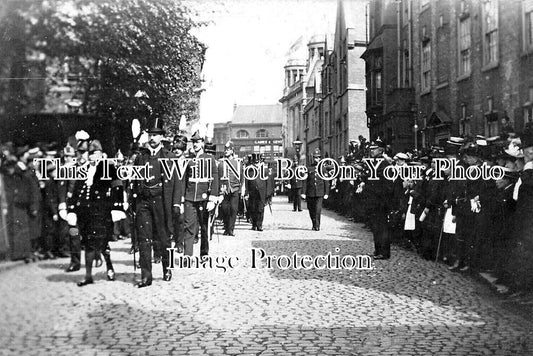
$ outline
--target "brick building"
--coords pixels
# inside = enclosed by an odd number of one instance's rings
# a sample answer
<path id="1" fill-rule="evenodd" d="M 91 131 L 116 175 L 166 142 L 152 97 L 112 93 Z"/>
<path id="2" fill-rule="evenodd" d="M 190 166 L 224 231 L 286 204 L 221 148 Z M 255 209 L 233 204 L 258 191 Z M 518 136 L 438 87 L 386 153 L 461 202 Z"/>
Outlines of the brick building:
<path id="1" fill-rule="evenodd" d="M 249 154 L 256 153 L 262 153 L 267 161 L 271 160 L 275 157 L 281 157 L 283 154 L 282 138 L 281 134 L 282 130 L 282 107 L 278 104 L 273 105 L 235 105 L 231 122 L 215 124 L 214 129 L 214 142 L 217 146 L 217 157 L 223 153 L 224 145 L 229 139 L 235 144 L 235 152 L 238 157 L 245 157 Z"/>
<path id="2" fill-rule="evenodd" d="M 336 157 L 346 153 L 350 140 L 355 140 L 359 135 L 368 136 L 368 129 L 366 125 L 365 102 L 365 62 L 360 58 L 366 47 L 365 7 L 367 2 L 361 0 L 339 0 L 337 6 L 335 36 L 319 35 L 311 37 L 307 45 L 307 60 L 300 59 L 299 63 L 305 63 L 304 71 L 298 82 L 291 81 L 294 76 L 294 70 L 287 72 L 288 64 L 285 68 L 287 81 L 281 101 L 284 109 L 284 129 L 284 142 L 287 154 L 295 150 L 288 149 L 296 139 L 302 140 L 301 159 L 305 157 L 309 158 L 315 148 L 320 148 L 323 156 Z"/>
<path id="3" fill-rule="evenodd" d="M 386 0 L 369 2 L 369 45 L 363 56 L 366 62 L 367 108 L 371 137 L 381 136 L 397 151 L 415 147 L 415 142 L 420 147 L 442 142 L 452 135 L 468 136 L 473 135 L 495 136 L 510 130 L 521 132 L 525 124 L 532 121 L 533 81 L 533 0 L 486 0 L 482 1 L 466 0 L 441 0 L 437 1 L 419 0 L 405 0 L 399 1 Z M 503 128 L 509 120 L 511 128 Z"/>
<path id="4" fill-rule="evenodd" d="M 331 157 L 336 158 L 347 153 L 349 141 L 356 140 L 361 135 L 368 137 L 368 129 L 366 124 L 365 103 L 365 63 L 361 56 L 366 48 L 366 1 L 358 0 L 339 0 L 337 7 L 336 23 L 333 47 L 332 51 L 327 53 L 322 70 L 323 95 L 322 108 L 322 150 Z"/>

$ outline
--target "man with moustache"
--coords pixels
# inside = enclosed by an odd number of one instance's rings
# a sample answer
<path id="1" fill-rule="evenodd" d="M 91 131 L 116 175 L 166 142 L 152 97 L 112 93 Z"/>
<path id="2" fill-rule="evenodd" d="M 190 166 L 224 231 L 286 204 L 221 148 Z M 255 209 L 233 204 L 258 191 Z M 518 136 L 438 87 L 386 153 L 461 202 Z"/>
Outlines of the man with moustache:
<path id="1" fill-rule="evenodd" d="M 170 281 L 172 276 L 171 272 L 168 268 L 169 264 L 167 249 L 171 247 L 171 233 L 173 229 L 173 221 L 172 216 L 180 213 L 181 199 L 183 188 L 179 179 L 174 174 L 170 177 L 166 176 L 160 160 L 168 159 L 169 167 L 173 164 L 169 159 L 176 158 L 174 154 L 163 147 L 162 140 L 165 133 L 163 119 L 156 117 L 150 120 L 147 132 L 149 137 L 148 148 L 142 149 L 134 164 L 138 166 L 149 165 L 151 176 L 139 181 L 134 181 L 133 192 L 137 196 L 136 205 L 136 223 L 139 252 L 140 256 L 141 280 L 136 284 L 139 289 L 152 285 L 152 268 L 151 259 L 152 249 L 157 249 L 161 257 L 164 281 Z"/>
<path id="2" fill-rule="evenodd" d="M 203 257 L 209 255 L 209 246 L 208 227 L 209 213 L 215 208 L 217 201 L 222 200 L 219 196 L 219 180 L 215 157 L 204 152 L 205 139 L 197 130 L 191 138 L 193 145 L 194 157 L 188 162 L 184 180 L 183 201 L 184 199 L 184 254 L 188 256 L 193 256 L 193 251 L 194 239 L 199 230 L 201 239 L 200 252 L 200 256 Z"/>

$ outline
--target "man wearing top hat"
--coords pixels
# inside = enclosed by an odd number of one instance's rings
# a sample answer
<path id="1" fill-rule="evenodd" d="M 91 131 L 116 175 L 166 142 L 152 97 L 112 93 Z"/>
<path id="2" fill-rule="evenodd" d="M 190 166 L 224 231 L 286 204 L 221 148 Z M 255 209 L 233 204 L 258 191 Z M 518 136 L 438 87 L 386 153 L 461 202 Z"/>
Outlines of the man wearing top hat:
<path id="1" fill-rule="evenodd" d="M 170 281 L 172 276 L 171 272 L 168 268 L 169 264 L 167 249 L 171 247 L 171 236 L 173 229 L 173 214 L 180 214 L 181 199 L 183 186 L 177 176 L 173 175 L 169 177 L 165 174 L 160 160 L 168 159 L 168 165 L 172 165 L 170 159 L 175 158 L 174 154 L 163 147 L 162 139 L 165 132 L 162 119 L 158 117 L 149 120 L 148 132 L 148 144 L 146 148 L 141 150 L 140 154 L 137 156 L 134 165 L 146 166 L 150 167 L 151 175 L 142 180 L 134 181 L 133 192 L 136 197 L 136 225 L 139 251 L 140 255 L 141 279 L 136 286 L 140 288 L 151 286 L 153 277 L 151 259 L 152 249 L 161 256 L 164 281 Z"/>
<path id="2" fill-rule="evenodd" d="M 197 130 L 191 138 L 193 144 L 194 158 L 189 161 L 187 167 L 184 179 L 183 202 L 184 200 L 184 254 L 188 256 L 192 256 L 193 252 L 194 239 L 199 230 L 201 239 L 200 254 L 201 257 L 209 255 L 209 239 L 208 234 L 209 212 L 213 210 L 219 200 L 219 180 L 216 162 L 213 155 L 204 152 L 205 139 Z"/>
<path id="3" fill-rule="evenodd" d="M 234 230 L 240 196 L 243 192 L 244 188 L 244 180 L 243 165 L 241 161 L 236 159 L 234 155 L 234 147 L 233 142 L 229 141 L 225 144 L 224 151 L 224 157 L 218 167 L 218 174 L 220 178 L 220 192 L 224 195 L 224 199 L 221 204 L 221 210 L 223 215 L 224 229 L 224 235 L 234 236 Z M 234 170 L 238 173 L 239 174 L 235 174 Z"/>
<path id="4" fill-rule="evenodd" d="M 322 179 L 321 176 L 326 178 L 327 174 L 324 169 L 319 175 L 317 171 L 317 166 L 321 158 L 321 154 L 319 148 L 316 148 L 313 154 L 313 163 L 308 169 L 308 174 L 307 179 L 303 180 L 302 191 L 301 197 L 307 200 L 307 205 L 312 223 L 312 230 L 316 231 L 320 231 L 321 213 L 323 200 L 328 198 L 330 187 L 329 181 Z"/>

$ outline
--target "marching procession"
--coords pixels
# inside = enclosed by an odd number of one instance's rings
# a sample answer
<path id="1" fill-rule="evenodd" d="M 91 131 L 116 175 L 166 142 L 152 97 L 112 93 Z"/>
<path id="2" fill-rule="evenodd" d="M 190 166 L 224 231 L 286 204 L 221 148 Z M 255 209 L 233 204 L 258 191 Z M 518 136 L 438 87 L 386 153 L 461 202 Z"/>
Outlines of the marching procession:
<path id="1" fill-rule="evenodd" d="M 110 165 L 103 164 L 105 155 L 101 142 L 80 130 L 62 149 L 55 143 L 33 147 L 2 145 L 2 210 L 12 259 L 34 260 L 71 257 L 67 272 L 79 271 L 82 265 L 80 251 L 84 251 L 85 277 L 77 286 L 93 284 L 92 269 L 105 263 L 108 280 L 115 280 L 110 242 L 131 237 L 131 253 L 135 258 L 138 251 L 141 279 L 135 285 L 140 288 L 152 285 L 152 263 L 162 265 L 164 282 L 172 279 L 168 248 L 192 257 L 194 244 L 200 243 L 200 259 L 208 256 L 216 219 L 222 222 L 224 236 L 234 236 L 237 216 L 245 217 L 253 230 L 262 231 L 265 208 L 281 185 L 288 189 L 294 213 L 302 212 L 301 201 L 306 201 L 312 230 L 321 231 L 320 217 L 323 205 L 369 227 L 374 237 L 374 260 L 388 260 L 391 256 L 391 242 L 414 250 L 426 259 L 444 262 L 453 272 L 487 271 L 496 276 L 507 291 L 529 290 L 533 285 L 531 277 L 533 249 L 529 240 L 531 233 L 531 195 L 533 151 L 533 131 L 528 129 L 521 136 L 474 138 L 451 137 L 443 147 L 435 146 L 419 152 L 400 152 L 393 155 L 380 137 L 368 143 L 364 138 L 350 143 L 350 151 L 335 162 L 338 167 L 352 166 L 356 174 L 352 179 L 335 177 L 331 159 L 325 164 L 319 164 L 322 158 L 320 150 L 315 150 L 305 178 L 278 179 L 279 172 L 259 154 L 250 155 L 246 160 L 236 157 L 233 143 L 229 140 L 224 147 L 224 156 L 217 159 L 211 139 L 205 130 L 196 130 L 190 138 L 178 134 L 171 141 L 166 138 L 163 120 L 156 118 L 149 121 L 145 134 L 134 133 L 135 142 L 128 158 L 119 152 Z M 486 166 L 500 168 L 504 174 L 496 179 L 453 179 L 450 167 L 438 168 L 435 163 L 444 158 L 458 163 L 453 169 Z M 385 171 L 390 167 L 421 167 L 422 179 L 385 179 Z M 150 174 L 141 179 L 121 180 L 121 167 L 151 167 Z M 81 166 L 87 173 L 80 179 L 57 179 L 58 161 L 63 168 Z M 186 169 L 182 175 L 168 174 L 168 166 L 160 164 L 162 159 L 169 159 Z M 262 173 L 251 177 L 243 173 L 248 166 Z M 379 166 L 367 165 L 368 161 L 382 160 Z M 368 167 L 377 167 L 372 178 Z M 438 171 L 444 171 L 444 179 L 438 179 Z M 297 168 L 299 161 L 296 156 L 292 163 Z M 208 177 L 198 172 L 210 171 Z"/>

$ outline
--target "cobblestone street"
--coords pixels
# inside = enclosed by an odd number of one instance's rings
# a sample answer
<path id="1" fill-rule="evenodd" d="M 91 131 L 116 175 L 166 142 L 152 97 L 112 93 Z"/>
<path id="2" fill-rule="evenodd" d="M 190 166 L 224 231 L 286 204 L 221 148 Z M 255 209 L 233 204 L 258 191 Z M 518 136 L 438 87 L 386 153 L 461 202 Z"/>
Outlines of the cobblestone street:
<path id="1" fill-rule="evenodd" d="M 75 283 L 83 278 L 84 270 L 71 274 L 62 272 L 68 263 L 67 259 L 38 262 L 0 273 L 0 311 L 0 354 L 48 355 L 220 355 L 224 354 L 249 355 L 533 355 L 533 324 L 508 311 L 486 286 L 466 276 L 448 271 L 444 266 L 423 260 L 414 253 L 394 247 L 389 261 L 374 261 L 374 270 L 308 270 L 251 268 L 251 248 L 264 249 L 268 255 L 324 255 L 328 253 L 353 256 L 373 253 L 372 235 L 360 226 L 326 210 L 323 215 L 322 231 L 312 231 L 307 211 L 293 212 L 285 197 L 275 198 L 272 215 L 265 209 L 265 232 L 252 231 L 249 224 L 239 223 L 234 237 L 215 235 L 211 243 L 211 256 L 238 256 L 242 266 L 223 272 L 221 268 L 176 269 L 171 283 L 162 282 L 161 265 L 154 265 L 155 279 L 151 288 L 135 289 L 133 266 L 132 256 L 128 255 L 129 241 L 111 242 L 112 254 L 118 279 L 112 283 L 106 280 L 104 266 L 96 269 L 95 284 L 80 288 Z"/>

